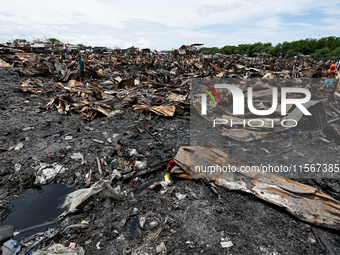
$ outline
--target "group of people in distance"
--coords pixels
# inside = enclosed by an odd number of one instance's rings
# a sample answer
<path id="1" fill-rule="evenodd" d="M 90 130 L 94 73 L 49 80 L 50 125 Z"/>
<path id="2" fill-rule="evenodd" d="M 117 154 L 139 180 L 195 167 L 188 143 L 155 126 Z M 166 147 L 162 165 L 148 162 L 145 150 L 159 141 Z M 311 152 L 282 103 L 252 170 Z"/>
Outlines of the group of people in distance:
<path id="1" fill-rule="evenodd" d="M 332 64 L 330 67 L 323 76 L 322 70 L 323 71 L 322 67 L 318 67 L 316 71 L 312 76 L 310 80 L 309 84 L 311 88 L 311 92 L 312 96 L 314 91 L 315 93 L 319 86 L 323 84 L 324 87 L 323 92 L 323 97 L 327 89 L 327 98 L 329 95 L 330 90 L 334 83 L 335 77 L 336 76 L 338 75 L 338 71 L 335 64 Z"/>

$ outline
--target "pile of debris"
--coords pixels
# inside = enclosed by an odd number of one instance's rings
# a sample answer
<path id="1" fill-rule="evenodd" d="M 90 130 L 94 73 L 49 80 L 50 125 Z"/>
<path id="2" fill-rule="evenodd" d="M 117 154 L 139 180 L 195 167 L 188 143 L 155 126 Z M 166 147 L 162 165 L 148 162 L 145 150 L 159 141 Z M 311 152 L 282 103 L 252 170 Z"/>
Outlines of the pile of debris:
<path id="1" fill-rule="evenodd" d="M 255 59 L 226 56 L 211 58 L 184 55 L 174 58 L 167 55 L 116 56 L 92 54 L 86 57 L 87 84 L 78 82 L 77 61 L 61 54 L 53 56 L 18 53 L 0 55 L 1 113 L 0 123 L 4 128 L 1 133 L 0 202 L 0 240 L 3 254 L 43 255 L 48 254 L 80 255 L 87 254 L 214 254 L 227 253 L 250 254 L 315 254 L 338 253 L 340 245 L 339 230 L 340 183 L 334 174 L 331 179 L 316 175 L 305 179 L 294 176 L 290 179 L 274 173 L 261 171 L 261 164 L 285 165 L 292 164 L 298 165 L 320 163 L 338 168 L 340 147 L 338 98 L 337 85 L 329 99 L 317 95 L 303 106 L 314 114 L 307 118 L 298 107 L 287 105 L 285 117 L 281 116 L 280 100 L 283 88 L 308 88 L 311 73 L 320 65 L 326 67 L 330 62 L 318 62 L 312 59 L 291 61 L 275 58 Z M 211 90 L 210 84 L 232 84 L 246 94 L 251 87 L 253 109 L 265 111 L 271 108 L 273 91 L 277 90 L 278 104 L 263 126 L 243 101 L 244 117 L 234 115 L 232 110 L 238 102 L 229 90 L 217 88 L 218 102 L 214 97 L 207 99 L 208 115 L 202 112 L 201 98 L 194 95 Z M 35 193 L 46 194 L 44 209 L 54 199 L 60 203 L 53 211 L 60 210 L 58 217 L 21 228 L 11 221 L 20 206 Z M 54 198 L 47 186 L 62 183 L 75 188 L 65 196 Z M 222 167 L 227 165 L 236 172 L 197 172 L 196 167 L 206 165 Z M 252 126 L 244 127 L 241 123 L 252 120 Z M 288 98 L 299 99 L 301 95 L 289 94 Z M 34 215 L 28 214 L 23 217 L 29 222 Z M 253 166 L 253 172 L 240 171 Z M 231 121 L 239 123 L 231 127 L 227 125 Z M 292 120 L 298 122 L 298 126 L 290 125 Z M 288 127 L 279 125 L 286 120 Z"/>

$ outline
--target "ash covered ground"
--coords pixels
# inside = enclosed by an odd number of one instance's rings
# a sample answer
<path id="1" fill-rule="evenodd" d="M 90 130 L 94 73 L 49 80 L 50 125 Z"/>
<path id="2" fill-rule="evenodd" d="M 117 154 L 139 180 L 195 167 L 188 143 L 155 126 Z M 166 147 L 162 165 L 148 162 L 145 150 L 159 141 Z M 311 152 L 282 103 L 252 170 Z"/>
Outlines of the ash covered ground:
<path id="1" fill-rule="evenodd" d="M 91 121 L 84 120 L 79 113 L 72 111 L 62 114 L 44 107 L 55 95 L 62 94 L 62 90 L 53 86 L 56 82 L 52 75 L 40 79 L 45 88 L 53 88 L 54 92 L 33 94 L 13 91 L 29 78 L 5 68 L 0 68 L 0 124 L 1 128 L 0 146 L 3 150 L 0 154 L 0 216 L 3 222 L 11 211 L 11 203 L 26 190 L 35 187 L 36 168 L 39 163 L 51 164 L 56 163 L 65 167 L 66 171 L 53 178 L 49 183 L 60 183 L 80 189 L 89 187 L 101 179 L 112 180 L 111 187 L 120 187 L 121 201 L 108 197 L 91 197 L 75 212 L 58 221 L 63 228 L 51 240 L 68 247 L 71 242 L 84 248 L 86 254 L 252 254 L 340 254 L 339 232 L 307 224 L 280 208 L 250 195 L 209 185 L 202 181 L 174 179 L 166 189 L 148 188 L 153 182 L 164 180 L 165 167 L 146 174 L 124 180 L 117 178 L 112 179 L 112 172 L 117 169 L 121 172 L 137 169 L 133 162 L 144 162 L 147 168 L 173 159 L 181 146 L 189 146 L 191 141 L 214 145 L 224 150 L 232 160 L 250 165 L 270 164 L 302 164 L 314 157 L 313 161 L 323 163 L 339 163 L 340 159 L 337 143 L 332 139 L 328 145 L 315 137 L 317 132 L 308 118 L 303 118 L 292 132 L 271 133 L 265 140 L 242 142 L 222 137 L 219 131 L 198 114 L 190 114 L 189 108 L 171 117 L 148 112 L 137 113 L 129 106 L 123 107 L 123 101 L 115 97 L 111 101 L 115 108 L 124 112 L 110 117 L 99 114 Z M 334 198 L 340 200 L 340 180 L 314 177 L 295 180 L 317 188 Z M 104 78 L 95 79 L 96 84 L 117 92 L 118 88 L 103 83 L 108 79 L 106 73 Z M 189 117 L 199 126 L 209 130 L 208 137 L 191 127 Z M 103 134 L 118 134 L 116 142 L 109 143 Z M 79 224 L 85 219 L 90 219 L 86 227 L 66 227 Z M 82 153 L 84 161 L 70 157 L 76 153 Z M 221 242 L 232 241 L 232 246 L 222 249 Z M 96 158 L 101 159 L 101 176 Z M 24 147 L 5 150 L 22 143 Z M 159 248 L 162 241 L 167 249 Z M 20 170 L 16 169 L 15 164 L 20 164 Z M 130 153 L 133 148 L 137 153 Z M 50 244 L 50 238 L 45 243 Z"/>

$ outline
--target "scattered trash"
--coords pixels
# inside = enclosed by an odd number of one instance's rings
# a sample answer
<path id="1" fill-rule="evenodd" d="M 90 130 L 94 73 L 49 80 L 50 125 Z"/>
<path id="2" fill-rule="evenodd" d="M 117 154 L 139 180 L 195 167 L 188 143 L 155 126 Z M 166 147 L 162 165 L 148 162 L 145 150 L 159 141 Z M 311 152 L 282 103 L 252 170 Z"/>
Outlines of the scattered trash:
<path id="1" fill-rule="evenodd" d="M 76 160 L 81 159 L 85 158 L 84 157 L 83 154 L 82 154 L 78 152 L 79 153 L 73 153 L 71 157 L 71 158 Z"/>
<path id="2" fill-rule="evenodd" d="M 15 172 L 17 172 L 21 170 L 21 164 L 17 163 L 16 163 L 14 167 L 15 168 Z"/>
<path id="3" fill-rule="evenodd" d="M 21 245 L 16 241 L 11 239 L 4 243 L 2 250 L 2 255 L 16 255 L 20 252 L 21 248 Z"/>
<path id="4" fill-rule="evenodd" d="M 14 150 L 18 150 L 22 149 L 24 145 L 22 144 L 24 143 L 18 143 L 14 148 Z"/>
<path id="5" fill-rule="evenodd" d="M 139 161 L 135 161 L 134 167 L 141 170 L 142 168 L 143 170 L 146 166 L 145 162 Z"/>
<path id="6" fill-rule="evenodd" d="M 165 245 L 163 241 L 161 244 L 156 247 L 156 253 L 165 254 L 167 254 L 167 250 Z"/>
<path id="7" fill-rule="evenodd" d="M 68 248 L 64 246 L 61 244 L 53 244 L 52 246 L 42 249 L 38 251 L 35 251 L 31 254 L 34 255 L 51 255 L 55 254 L 66 255 L 85 255 L 85 252 L 83 248 L 79 246 L 75 248 Z"/>
<path id="8" fill-rule="evenodd" d="M 176 194 L 175 192 L 176 197 L 180 200 L 184 199 L 186 196 L 186 195 L 181 194 L 177 192 Z"/>
<path id="9" fill-rule="evenodd" d="M 58 174 L 61 173 L 63 173 L 67 170 L 61 165 L 59 165 L 56 163 L 51 164 L 41 163 L 41 165 L 39 169 L 36 174 L 35 184 L 45 184 L 52 179 Z"/>
<path id="10" fill-rule="evenodd" d="M 159 227 L 154 233 L 151 237 L 150 240 L 152 242 L 156 241 L 159 236 L 160 235 L 162 231 L 162 227 Z"/>
<path id="11" fill-rule="evenodd" d="M 244 127 L 239 123 L 232 127 L 223 124 L 209 130 L 209 143 L 215 141 L 228 148 L 230 157 L 249 162 L 270 162 L 301 165 L 331 162 L 335 167 L 340 161 L 336 158 L 340 151 L 339 115 L 339 89 L 335 86 L 334 98 L 320 98 L 317 92 L 306 106 L 313 116 L 304 116 L 298 108 L 288 103 L 284 117 L 279 105 L 262 126 L 250 110 L 250 104 L 244 103 L 245 114 L 241 117 L 231 114 L 235 100 L 229 90 L 217 89 L 214 99 L 207 97 L 208 115 L 201 114 L 201 98 L 192 95 L 196 77 L 203 82 L 227 78 L 228 84 L 235 84 L 245 95 L 249 87 L 253 89 L 252 107 L 258 110 L 270 109 L 274 86 L 281 93 L 283 87 L 304 88 L 317 65 L 326 68 L 331 62 L 312 59 L 290 61 L 273 55 L 246 57 L 239 55 L 205 55 L 193 50 L 195 46 L 184 46 L 170 53 L 150 52 L 116 49 L 111 54 L 93 52 L 88 54 L 88 48 L 81 54 L 86 59 L 87 83 L 79 82 L 77 61 L 69 54 L 41 55 L 30 53 L 8 54 L 6 44 L 0 46 L 0 61 L 3 92 L 0 96 L 2 104 L 1 112 L 6 123 L 2 135 L 3 166 L 0 170 L 0 215 L 3 224 L 10 219 L 18 209 L 9 207 L 12 200 L 23 205 L 30 199 L 29 192 L 45 194 L 49 186 L 40 186 L 51 182 L 64 183 L 77 189 L 69 195 L 63 207 L 53 208 L 59 219 L 28 227 L 40 231 L 20 239 L 25 232 L 15 233 L 15 239 L 22 245 L 22 255 L 43 255 L 62 254 L 69 255 L 92 254 L 167 254 L 167 248 L 174 254 L 219 254 L 221 248 L 233 247 L 233 253 L 272 254 L 303 252 L 312 254 L 334 249 L 327 244 L 336 240 L 336 233 L 327 232 L 328 238 L 314 232 L 315 227 L 295 222 L 298 218 L 312 224 L 339 229 L 338 213 L 340 208 L 338 203 L 339 183 L 335 178 L 330 180 L 317 176 L 303 181 L 313 188 L 273 174 L 244 173 L 194 173 L 192 164 L 228 165 L 238 168 L 247 165 L 231 161 L 225 154 L 210 147 L 182 147 L 173 158 L 179 147 L 192 142 L 195 135 L 188 121 L 194 119 L 199 126 L 211 126 L 213 119 L 220 118 L 236 122 L 249 121 L 257 127 Z M 223 228 L 235 232 L 233 240 L 221 237 L 220 246 L 202 234 L 202 230 L 217 240 Z M 276 212 L 280 218 L 281 237 L 288 236 L 281 243 L 275 235 L 266 241 L 267 234 L 274 231 Z M 241 203 L 236 202 L 241 194 L 231 192 L 225 197 L 221 188 L 245 192 L 261 198 L 265 203 L 244 196 Z M 244 241 L 253 237 L 245 231 L 239 235 L 235 233 L 251 227 L 258 234 L 259 242 L 254 245 Z M 282 211 L 267 210 L 267 202 L 283 207 L 295 217 L 283 216 Z M 36 208 L 47 210 L 47 205 L 54 193 L 47 199 L 32 203 Z M 279 125 L 283 122 L 299 121 L 299 126 L 293 129 Z M 13 219 L 15 223 L 32 220 L 32 213 Z M 181 243 L 164 245 L 174 234 Z M 250 217 L 255 209 L 258 214 L 268 213 L 267 217 Z M 288 98 L 300 98 L 300 95 L 288 93 Z M 19 116 L 25 116 L 24 123 L 17 122 Z M 84 121 L 78 122 L 75 114 L 79 114 Z M 205 141 L 202 131 L 196 137 Z M 32 185 L 39 185 L 39 190 L 32 191 Z M 0 242 L 6 241 L 13 236 L 13 229 L 10 235 Z M 176 181 L 178 177 L 194 181 Z M 39 212 L 35 216 L 43 219 L 43 213 Z M 6 232 L 0 226 L 0 237 Z M 94 119 L 93 125 L 83 124 Z M 282 104 L 282 96 L 278 95 L 278 102 Z M 320 187 L 326 194 L 313 187 Z M 58 113 L 48 115 L 49 110 Z"/>
<path id="12" fill-rule="evenodd" d="M 92 141 L 95 141 L 93 142 L 104 144 L 104 141 L 99 140 L 95 139 L 92 139 Z"/>
<path id="13" fill-rule="evenodd" d="M 96 245 L 97 250 L 98 250 L 102 249 L 100 247 L 100 240 Z"/>
<path id="14" fill-rule="evenodd" d="M 164 180 L 169 183 L 171 182 L 171 174 L 167 172 L 164 177 Z"/>
<path id="15" fill-rule="evenodd" d="M 114 169 L 116 170 L 113 170 L 112 175 L 112 179 L 119 179 L 123 176 L 121 174 L 118 170 Z"/>
<path id="16" fill-rule="evenodd" d="M 35 128 L 33 127 L 25 127 L 27 128 L 23 128 L 22 131 L 34 130 L 33 129 Z"/>
<path id="17" fill-rule="evenodd" d="M 109 136 L 107 132 L 104 132 L 102 133 L 105 139 L 108 139 L 106 140 L 110 143 L 112 143 L 112 140 Z"/>
<path id="18" fill-rule="evenodd" d="M 224 248 L 228 248 L 234 245 L 233 244 L 231 241 L 226 241 L 228 242 L 220 242 L 220 243 L 223 249 Z"/>
<path id="19" fill-rule="evenodd" d="M 137 153 L 136 149 L 132 149 L 129 151 L 129 155 L 130 157 L 134 156 L 138 156 L 138 151 Z"/>
<path id="20" fill-rule="evenodd" d="M 94 196 L 106 196 L 111 198 L 115 200 L 121 201 L 123 199 L 121 195 L 116 190 L 112 188 L 110 184 L 112 182 L 105 180 L 102 181 L 99 181 L 93 184 L 90 188 L 80 189 L 73 192 L 68 195 L 66 199 L 64 204 L 60 207 L 64 208 L 68 208 L 68 210 L 61 214 L 58 218 L 64 217 L 70 213 L 76 212 L 78 207 L 79 206 L 86 201 L 89 197 Z"/>

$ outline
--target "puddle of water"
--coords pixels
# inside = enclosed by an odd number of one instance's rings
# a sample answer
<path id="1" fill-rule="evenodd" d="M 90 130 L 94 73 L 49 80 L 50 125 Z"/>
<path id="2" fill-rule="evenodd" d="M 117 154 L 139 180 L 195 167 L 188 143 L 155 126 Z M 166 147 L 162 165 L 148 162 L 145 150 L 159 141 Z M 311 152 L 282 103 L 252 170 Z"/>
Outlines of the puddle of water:
<path id="1" fill-rule="evenodd" d="M 3 222 L 5 224 L 13 225 L 15 229 L 19 231 L 30 228 L 33 226 L 39 225 L 48 222 L 54 221 L 65 209 L 61 209 L 60 207 L 63 203 L 65 199 L 66 195 L 74 191 L 74 188 L 70 188 L 62 184 L 51 184 L 46 186 L 42 186 L 40 190 L 36 189 L 29 189 L 27 190 L 13 202 L 12 212 L 7 216 Z"/>

